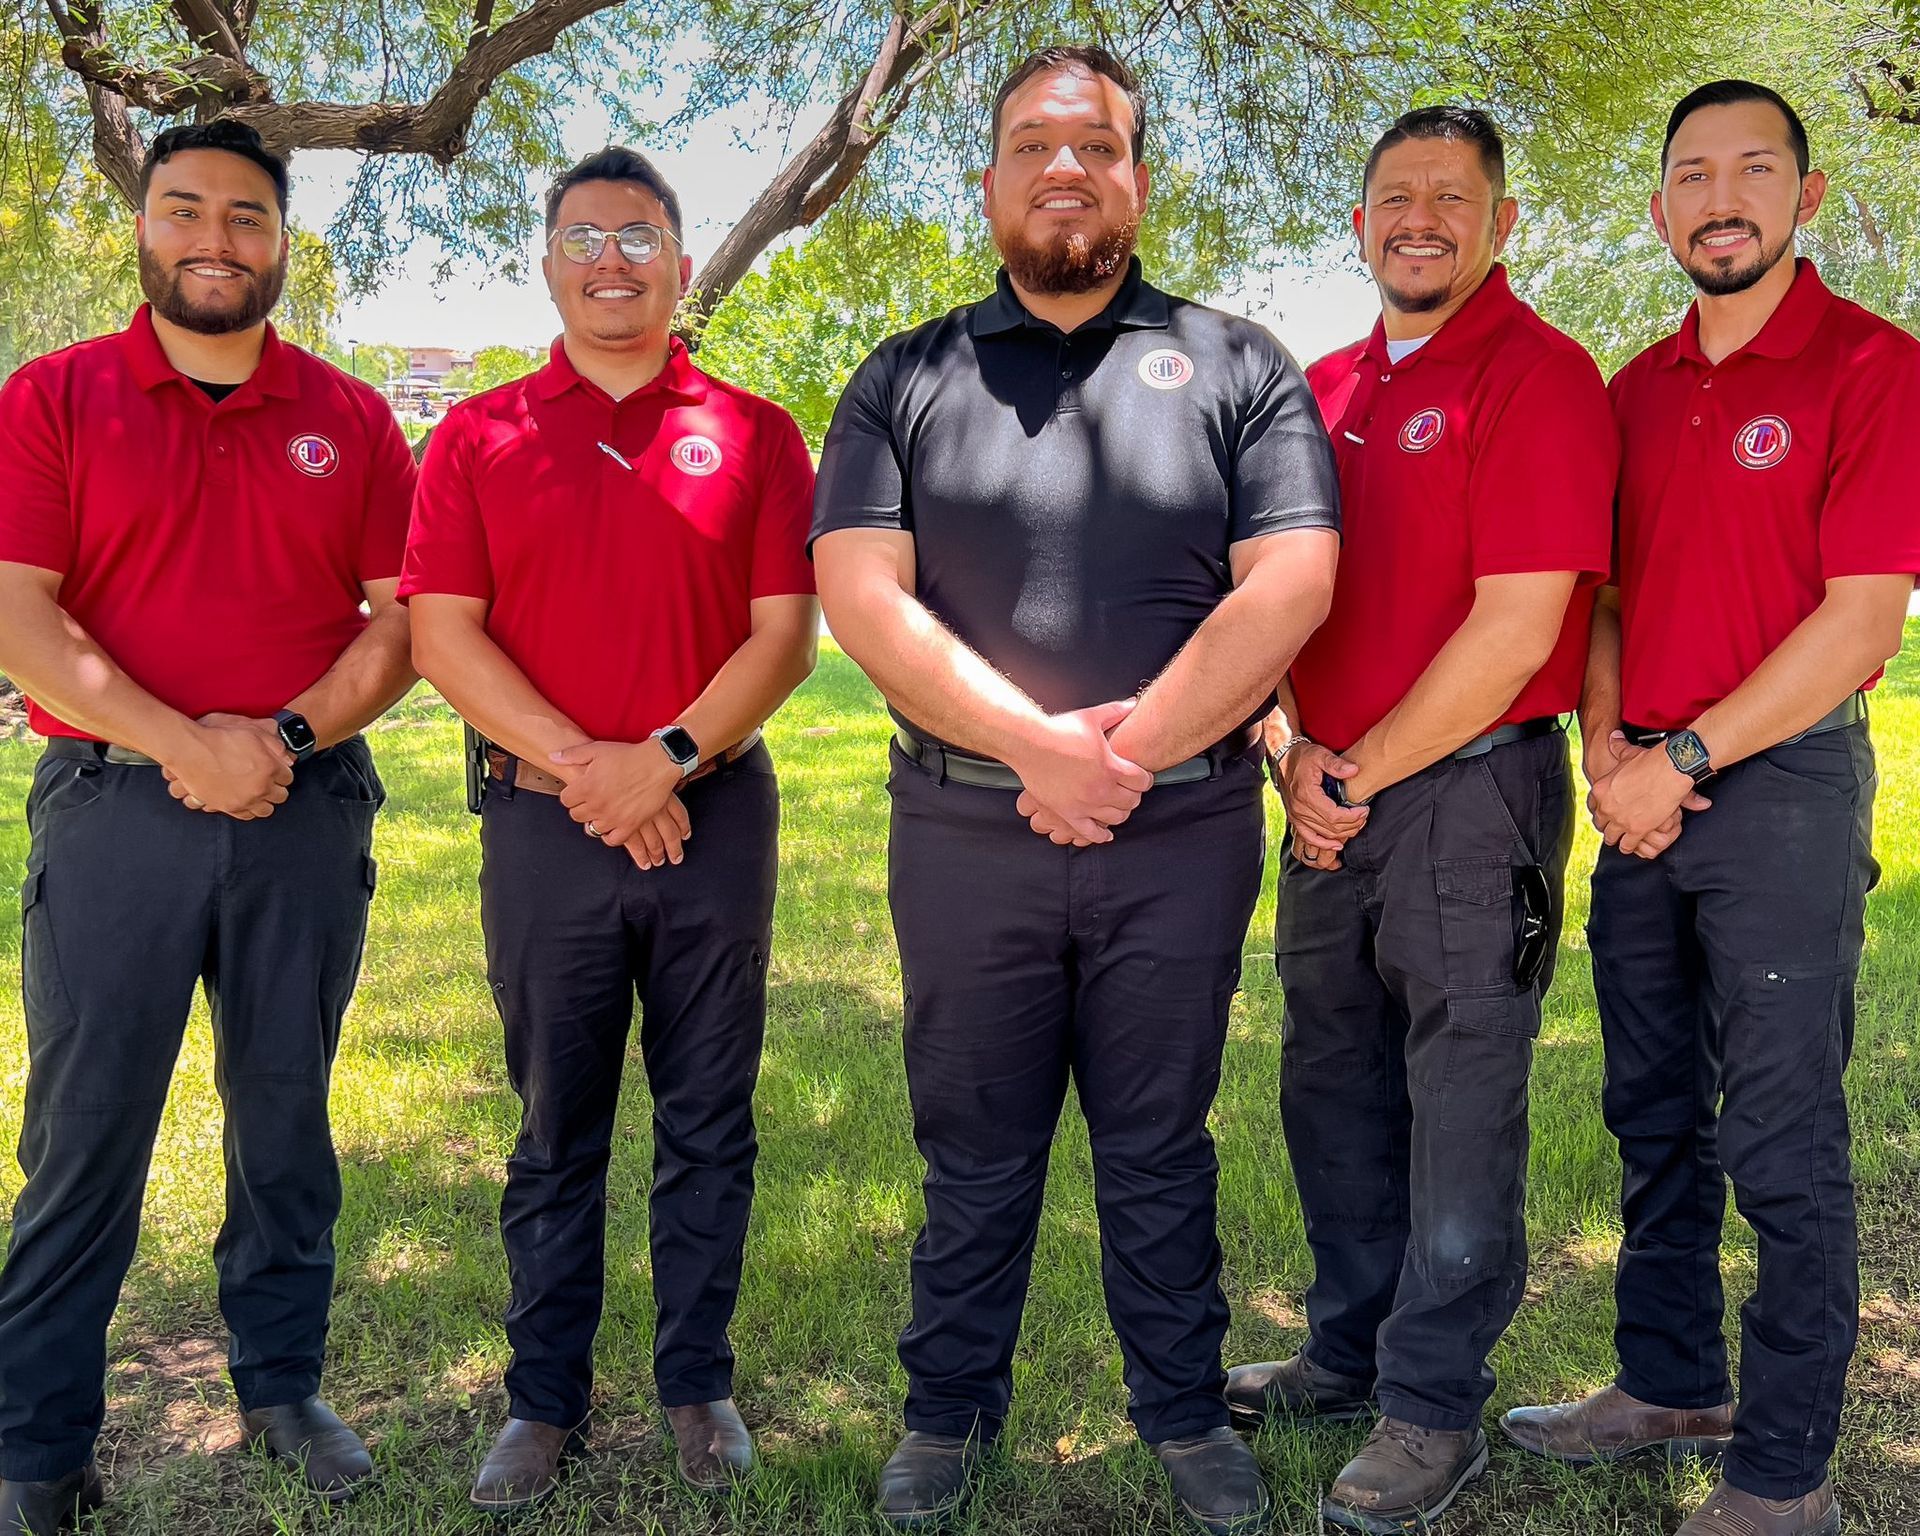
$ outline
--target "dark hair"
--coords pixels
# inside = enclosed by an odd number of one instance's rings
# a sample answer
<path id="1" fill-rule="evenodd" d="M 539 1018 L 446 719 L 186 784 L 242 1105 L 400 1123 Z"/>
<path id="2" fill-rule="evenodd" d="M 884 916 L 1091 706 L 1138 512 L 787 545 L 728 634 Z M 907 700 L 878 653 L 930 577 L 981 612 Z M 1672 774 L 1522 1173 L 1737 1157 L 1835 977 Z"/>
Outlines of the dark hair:
<path id="1" fill-rule="evenodd" d="M 1793 108 L 1780 94 L 1765 86 L 1744 80 L 1724 79 L 1699 86 L 1680 100 L 1669 117 L 1661 157 L 1661 169 L 1663 178 L 1671 145 L 1682 123 L 1696 111 L 1708 107 L 1756 101 L 1773 105 L 1784 117 L 1799 173 L 1804 178 L 1811 167 L 1810 144 L 1804 124 Z"/>
<path id="2" fill-rule="evenodd" d="M 286 160 L 266 148 L 258 132 L 247 124 L 225 117 L 210 122 L 169 127 L 154 138 L 141 165 L 139 186 L 143 204 L 157 169 L 177 154 L 190 151 L 215 150 L 240 156 L 261 168 L 273 182 L 279 212 L 284 219 L 289 205 L 289 180 Z"/>
<path id="3" fill-rule="evenodd" d="M 678 239 L 683 233 L 680 203 L 675 192 L 651 161 L 642 154 L 623 146 L 609 146 L 588 155 L 560 176 L 548 191 L 545 204 L 545 230 L 550 236 L 557 226 L 559 208 L 566 192 L 578 185 L 598 181 L 634 182 L 651 192 L 662 205 L 671 231 Z"/>
<path id="4" fill-rule="evenodd" d="M 1363 198 L 1380 157 L 1388 150 L 1408 140 L 1451 140 L 1471 143 L 1478 148 L 1483 167 L 1497 198 L 1505 196 L 1505 159 L 1503 138 L 1490 115 L 1479 109 L 1448 105 L 1417 109 L 1401 115 L 1375 143 L 1366 160 L 1362 182 Z"/>
<path id="5" fill-rule="evenodd" d="M 1011 96 L 1035 76 L 1063 71 L 1090 78 L 1103 77 L 1118 85 L 1125 95 L 1134 117 L 1131 153 L 1136 162 L 1140 159 L 1147 125 L 1147 104 L 1137 77 L 1127 65 L 1105 49 L 1095 46 L 1057 46 L 1037 50 L 1020 63 L 999 87 L 994 96 L 990 126 L 990 153 L 997 155 L 1003 109 Z"/>

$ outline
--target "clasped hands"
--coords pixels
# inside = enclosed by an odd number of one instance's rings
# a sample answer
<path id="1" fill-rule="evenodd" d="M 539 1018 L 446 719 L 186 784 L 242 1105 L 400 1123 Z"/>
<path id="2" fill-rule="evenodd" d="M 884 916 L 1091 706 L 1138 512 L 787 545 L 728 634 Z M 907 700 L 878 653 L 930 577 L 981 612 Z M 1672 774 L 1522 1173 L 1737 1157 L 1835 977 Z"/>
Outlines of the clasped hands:
<path id="1" fill-rule="evenodd" d="M 1057 844 L 1083 847 L 1113 841 L 1113 828 L 1126 820 L 1153 782 L 1153 774 L 1124 755 L 1125 741 L 1116 735 L 1139 701 L 1129 698 L 1045 718 L 1033 741 L 1007 760 L 1024 785 L 1016 803 L 1019 814 L 1027 818 L 1034 831 Z"/>
<path id="2" fill-rule="evenodd" d="M 182 751 L 161 764 L 170 795 L 190 810 L 227 815 L 240 820 L 263 819 L 287 799 L 293 776 L 294 758 L 281 739 L 275 720 L 214 711 L 201 717 L 190 726 Z"/>
<path id="3" fill-rule="evenodd" d="M 1708 810 L 1712 802 L 1699 793 L 1691 778 L 1674 766 L 1664 751 L 1632 745 L 1617 729 L 1604 738 L 1587 743 L 1582 766 L 1591 786 L 1587 801 L 1592 820 L 1608 845 L 1646 859 L 1656 858 L 1680 836 L 1683 813 Z"/>
<path id="4" fill-rule="evenodd" d="M 565 785 L 559 798 L 573 820 L 609 846 L 624 847 L 641 870 L 682 863 L 691 831 L 690 818 L 677 792 L 684 775 L 656 739 L 638 743 L 589 740 L 550 755 L 552 771 Z"/>
<path id="5" fill-rule="evenodd" d="M 1342 867 L 1341 853 L 1346 843 L 1366 826 L 1370 809 L 1365 804 L 1342 805 L 1325 793 L 1324 780 L 1329 777 L 1348 782 L 1361 772 L 1360 765 L 1315 742 L 1300 738 L 1277 759 L 1275 778 L 1285 809 L 1295 857 L 1313 869 L 1331 871 Z"/>

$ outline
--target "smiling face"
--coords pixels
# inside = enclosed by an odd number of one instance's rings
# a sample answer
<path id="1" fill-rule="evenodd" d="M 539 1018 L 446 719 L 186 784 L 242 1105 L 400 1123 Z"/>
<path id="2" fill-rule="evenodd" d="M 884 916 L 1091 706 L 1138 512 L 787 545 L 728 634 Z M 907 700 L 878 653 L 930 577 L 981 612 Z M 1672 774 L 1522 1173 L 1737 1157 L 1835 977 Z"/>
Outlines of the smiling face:
<path id="1" fill-rule="evenodd" d="M 1003 104 L 995 161 L 984 177 L 985 206 L 995 242 L 1013 280 L 1029 292 L 1052 295 L 1090 292 L 1122 273 L 1133 250 L 1148 191 L 1148 172 L 1133 160 L 1134 115 L 1124 89 L 1105 76 L 1073 69 L 1036 75 Z"/>
<path id="2" fill-rule="evenodd" d="M 136 227 L 141 285 L 157 315 L 175 325 L 205 336 L 245 331 L 265 321 L 284 288 L 288 244 L 271 177 L 250 159 L 223 150 L 201 149 L 178 152 L 155 168 Z"/>
<path id="3" fill-rule="evenodd" d="M 1380 153 L 1353 216 L 1355 233 L 1385 305 L 1407 316 L 1457 308 L 1483 284 L 1510 235 L 1518 210 L 1513 199 L 1498 195 L 1478 145 L 1468 140 L 1452 138 L 1408 138 Z"/>
<path id="4" fill-rule="evenodd" d="M 1792 253 L 1795 231 L 1816 214 L 1825 189 L 1825 175 L 1814 170 L 1801 177 L 1785 116 L 1769 101 L 1742 101 L 1700 108 L 1684 118 L 1668 148 L 1661 190 L 1652 198 L 1652 217 L 1660 237 L 1703 295 L 1731 296 L 1755 285 Z"/>
<path id="5" fill-rule="evenodd" d="M 579 264 L 560 253 L 558 240 L 550 240 L 541 267 L 568 339 L 622 352 L 664 345 L 671 329 L 675 311 L 691 275 L 691 261 L 682 254 L 663 205 L 650 189 L 633 180 L 592 180 L 568 188 L 556 212 L 555 229 L 582 222 L 612 233 L 633 222 L 650 223 L 669 233 L 660 251 L 646 264 L 636 264 L 623 254 L 617 241 L 605 241 L 591 263 Z"/>

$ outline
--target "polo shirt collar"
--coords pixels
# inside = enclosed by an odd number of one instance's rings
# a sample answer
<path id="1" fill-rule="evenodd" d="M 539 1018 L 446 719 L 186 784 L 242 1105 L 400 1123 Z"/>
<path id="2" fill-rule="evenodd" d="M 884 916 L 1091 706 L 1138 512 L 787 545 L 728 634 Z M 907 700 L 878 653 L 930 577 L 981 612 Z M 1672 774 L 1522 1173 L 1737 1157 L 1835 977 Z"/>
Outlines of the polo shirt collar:
<path id="1" fill-rule="evenodd" d="M 1383 318 L 1377 322 L 1365 345 L 1368 357 L 1383 365 L 1409 369 L 1421 360 L 1437 356 L 1444 358 L 1474 352 L 1524 305 L 1513 293 L 1505 264 L 1496 263 L 1478 289 L 1422 346 L 1396 364 L 1391 364 Z"/>
<path id="2" fill-rule="evenodd" d="M 1748 354 L 1789 361 L 1801 353 L 1816 334 L 1833 298 L 1810 258 L 1796 257 L 1794 282 L 1756 336 L 1722 362 Z M 1669 367 L 1688 361 L 1710 367 L 1699 343 L 1699 308 L 1697 300 L 1690 307 L 1663 360 Z"/>
<path id="3" fill-rule="evenodd" d="M 1105 309 L 1075 332 L 1096 329 L 1165 329 L 1169 323 L 1168 295 L 1145 281 L 1138 257 L 1130 257 L 1126 277 Z M 970 333 L 977 337 L 1003 333 L 1017 328 L 1056 329 L 1050 323 L 1032 315 L 1018 299 L 1004 266 L 997 275 L 994 294 L 973 306 L 969 321 Z"/>
<path id="4" fill-rule="evenodd" d="M 639 390 L 624 398 L 630 400 L 656 392 L 674 397 L 683 403 L 696 403 L 706 398 L 707 379 L 693 363 L 689 351 L 680 337 L 670 337 L 667 361 L 660 374 Z M 534 375 L 530 387 L 542 399 L 553 399 L 577 387 L 605 398 L 605 393 L 578 372 L 566 352 L 563 339 L 557 337 L 552 344 L 548 363 Z"/>
<path id="5" fill-rule="evenodd" d="M 151 305 L 141 305 L 123 335 L 124 352 L 137 386 L 149 392 L 173 380 L 193 389 L 192 381 L 170 362 L 161 346 L 152 318 Z M 247 390 L 262 396 L 294 398 L 300 393 L 293 349 L 280 339 L 273 325 L 267 323 L 261 358 L 252 375 L 235 392 L 235 396 Z"/>

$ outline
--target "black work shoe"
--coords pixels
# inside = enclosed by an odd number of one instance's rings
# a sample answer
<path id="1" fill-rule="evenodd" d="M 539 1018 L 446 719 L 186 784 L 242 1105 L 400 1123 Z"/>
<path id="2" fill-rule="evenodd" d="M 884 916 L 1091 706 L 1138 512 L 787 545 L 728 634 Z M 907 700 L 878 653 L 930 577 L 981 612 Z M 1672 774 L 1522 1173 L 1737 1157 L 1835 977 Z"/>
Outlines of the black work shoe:
<path id="1" fill-rule="evenodd" d="M 373 1464 L 363 1441 L 316 1395 L 299 1402 L 240 1412 L 240 1419 L 247 1445 L 261 1449 L 299 1474 L 310 1489 L 329 1502 L 340 1502 L 352 1497 L 373 1474 Z"/>
<path id="2" fill-rule="evenodd" d="M 91 1459 L 82 1467 L 58 1479 L 35 1481 L 0 1480 L 0 1532 L 7 1536 L 55 1536 L 73 1529 L 79 1521 L 104 1503 L 103 1484 L 96 1465 Z"/>
<path id="3" fill-rule="evenodd" d="M 1212 1536 L 1246 1536 L 1267 1530 L 1272 1518 L 1272 1502 L 1253 1453 L 1230 1427 L 1222 1426 L 1196 1436 L 1159 1442 L 1150 1447 L 1166 1472 L 1180 1508 L 1190 1522 Z"/>
<path id="4" fill-rule="evenodd" d="M 1235 1425 L 1246 1430 L 1258 1429 L 1275 1417 L 1306 1421 L 1351 1421 L 1372 1417 L 1371 1384 L 1366 1380 L 1343 1375 L 1320 1368 L 1299 1351 L 1284 1361 L 1242 1365 L 1229 1371 L 1226 1395 Z"/>
<path id="5" fill-rule="evenodd" d="M 1435 1430 L 1390 1417 L 1382 1417 L 1363 1446 L 1338 1476 L 1321 1505 L 1322 1518 L 1330 1524 L 1379 1536 L 1424 1530 L 1448 1508 L 1462 1488 L 1485 1470 L 1489 1456 L 1486 1438 L 1478 1427 L 1461 1431 Z"/>
<path id="6" fill-rule="evenodd" d="M 902 1529 L 934 1528 L 952 1516 L 965 1500 L 987 1447 L 978 1434 L 961 1437 L 909 1430 L 886 1463 L 879 1476 L 877 1511 L 883 1520 Z"/>

